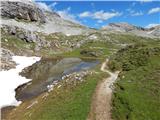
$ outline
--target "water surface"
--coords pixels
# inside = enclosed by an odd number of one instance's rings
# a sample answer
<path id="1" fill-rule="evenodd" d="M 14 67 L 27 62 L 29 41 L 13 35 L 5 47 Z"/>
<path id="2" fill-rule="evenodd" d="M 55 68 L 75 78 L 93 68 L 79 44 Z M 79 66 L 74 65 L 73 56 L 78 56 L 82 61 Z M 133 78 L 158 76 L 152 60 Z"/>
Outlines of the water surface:
<path id="1" fill-rule="evenodd" d="M 16 97 L 17 99 L 22 101 L 33 98 L 39 95 L 44 92 L 48 91 L 48 90 L 47 86 L 53 84 L 53 82 L 62 80 L 62 77 L 65 75 L 70 74 L 74 72 L 77 72 L 90 69 L 96 66 L 99 62 L 96 60 L 83 60 L 79 58 L 72 58 L 54 59 L 46 59 L 47 58 L 40 60 L 40 61 L 24 70 L 20 74 L 25 77 L 28 78 L 33 79 L 30 82 L 21 86 L 16 89 Z"/>

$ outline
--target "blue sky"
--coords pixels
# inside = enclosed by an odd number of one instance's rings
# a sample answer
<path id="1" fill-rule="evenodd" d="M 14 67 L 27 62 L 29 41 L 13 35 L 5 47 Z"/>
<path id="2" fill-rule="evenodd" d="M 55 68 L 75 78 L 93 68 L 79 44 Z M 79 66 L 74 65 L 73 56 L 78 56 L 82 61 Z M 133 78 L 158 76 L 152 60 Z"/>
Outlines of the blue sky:
<path id="1" fill-rule="evenodd" d="M 62 17 L 65 19 L 85 25 L 94 28 L 100 28 L 112 22 L 126 22 L 139 26 L 146 27 L 150 27 L 155 25 L 160 24 L 160 2 L 147 0 L 147 2 L 145 1 L 95 1 L 36 1 L 40 7 L 41 8 L 51 11 L 52 10 L 57 12 Z"/>

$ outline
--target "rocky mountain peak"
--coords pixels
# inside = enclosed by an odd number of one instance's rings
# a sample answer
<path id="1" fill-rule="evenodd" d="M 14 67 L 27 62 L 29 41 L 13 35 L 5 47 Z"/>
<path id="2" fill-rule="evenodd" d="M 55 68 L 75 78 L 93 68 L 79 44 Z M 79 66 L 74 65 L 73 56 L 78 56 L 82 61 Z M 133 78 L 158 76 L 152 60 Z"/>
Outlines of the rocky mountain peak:
<path id="1" fill-rule="evenodd" d="M 148 33 L 151 34 L 153 34 L 155 36 L 159 36 L 160 38 L 160 25 L 159 25 L 152 27 L 148 29 Z"/>
<path id="2" fill-rule="evenodd" d="M 146 37 L 159 37 L 160 35 L 160 25 L 158 26 L 157 26 L 150 28 L 145 28 L 138 26 L 133 25 L 128 23 L 122 22 L 118 23 L 110 23 L 106 26 L 103 27 L 102 30 L 110 32 L 114 32 L 127 33 L 135 34 L 136 35 Z"/>
<path id="3" fill-rule="evenodd" d="M 16 18 L 17 19 L 31 21 L 40 21 L 41 23 L 45 23 L 45 18 L 43 13 L 32 1 L 28 0 L 22 1 L 23 0 L 14 1 L 8 0 L 4 0 L 6 1 L 1 1 L 1 16 L 4 17 L 14 19 Z"/>
<path id="4" fill-rule="evenodd" d="M 110 29 L 120 31 L 129 32 L 127 31 L 138 30 L 144 30 L 146 29 L 138 26 L 135 26 L 131 24 L 125 22 L 121 22 L 119 23 L 110 23 L 106 26 L 105 26 L 101 29 Z"/>
<path id="5" fill-rule="evenodd" d="M 149 30 L 160 29 L 160 25 L 156 25 L 156 26 L 149 28 Z"/>
<path id="6" fill-rule="evenodd" d="M 109 23 L 109 26 L 114 26 L 121 27 L 125 26 L 128 27 L 132 27 L 134 26 L 130 24 L 125 22 L 121 22 L 119 23 Z"/>

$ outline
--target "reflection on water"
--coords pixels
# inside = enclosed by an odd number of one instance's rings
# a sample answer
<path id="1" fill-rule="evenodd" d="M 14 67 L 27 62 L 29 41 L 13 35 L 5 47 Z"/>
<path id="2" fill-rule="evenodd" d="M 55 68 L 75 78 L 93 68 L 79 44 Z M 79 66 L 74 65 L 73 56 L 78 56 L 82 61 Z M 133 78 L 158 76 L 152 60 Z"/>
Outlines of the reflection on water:
<path id="1" fill-rule="evenodd" d="M 64 70 L 63 75 L 66 75 L 74 72 L 78 72 L 83 70 L 87 70 L 93 67 L 99 63 L 98 61 L 94 61 L 88 62 L 83 61 L 78 64 L 66 70 Z"/>
<path id="2" fill-rule="evenodd" d="M 37 63 L 27 68 L 20 73 L 21 75 L 32 79 L 31 83 L 25 84 L 21 86 L 16 89 L 16 98 L 17 100 L 21 100 L 23 101 L 27 99 L 30 99 L 37 96 L 42 93 L 48 90 L 47 87 L 47 86 L 51 84 L 55 81 L 57 81 L 61 80 L 64 75 L 70 74 L 74 72 L 78 72 L 83 70 L 87 70 L 92 68 L 96 66 L 99 62 L 96 60 L 92 61 L 88 60 L 82 60 L 78 58 L 65 58 L 61 59 L 43 59 Z"/>

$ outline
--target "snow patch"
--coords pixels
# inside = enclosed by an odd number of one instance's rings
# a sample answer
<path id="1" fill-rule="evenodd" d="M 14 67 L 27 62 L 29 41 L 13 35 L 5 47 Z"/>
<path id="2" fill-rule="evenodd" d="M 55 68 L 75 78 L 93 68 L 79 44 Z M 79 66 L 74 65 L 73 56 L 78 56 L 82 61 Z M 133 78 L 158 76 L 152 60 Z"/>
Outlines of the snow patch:
<path id="1" fill-rule="evenodd" d="M 28 82 L 32 79 L 26 79 L 26 78 L 19 75 L 19 71 L 20 72 L 26 67 L 27 67 L 40 60 L 40 58 L 38 57 L 34 57 L 18 56 L 14 56 L 12 57 L 13 61 L 15 61 L 17 65 L 16 68 L 8 70 L 9 71 L 0 71 L 0 97 L 1 95 L 0 104 L 0 108 L 7 106 L 13 105 L 14 106 L 18 106 L 21 102 L 22 101 L 17 101 L 15 97 L 15 90 L 18 86 Z"/>

